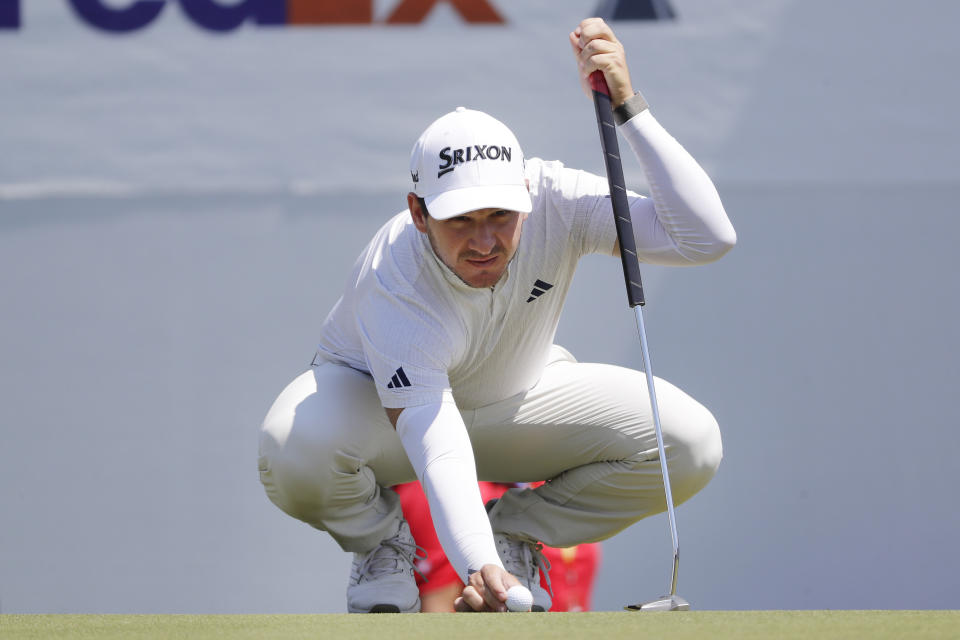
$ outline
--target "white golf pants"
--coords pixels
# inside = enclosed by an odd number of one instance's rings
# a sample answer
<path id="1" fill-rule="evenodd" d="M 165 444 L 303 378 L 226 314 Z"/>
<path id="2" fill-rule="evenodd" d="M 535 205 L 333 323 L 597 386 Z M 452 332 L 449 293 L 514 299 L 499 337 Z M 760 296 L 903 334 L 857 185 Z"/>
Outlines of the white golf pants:
<path id="1" fill-rule="evenodd" d="M 644 373 L 616 366 L 577 362 L 564 349 L 554 346 L 554 356 L 537 385 L 529 391 L 488 406 L 461 412 L 473 445 L 479 479 L 511 483 L 550 480 L 536 489 L 510 489 L 490 512 L 493 529 L 560 547 L 606 539 L 634 522 L 666 509 L 656 438 Z M 352 368 L 323 362 L 296 378 L 276 399 L 262 426 L 259 461 L 260 477 L 270 499 L 284 512 L 332 535 L 345 551 L 369 551 L 394 530 L 401 512 L 397 495 L 386 487 L 417 479 L 400 442 L 379 401 L 372 378 Z M 667 381 L 657 379 L 655 383 L 674 501 L 681 504 L 706 485 L 713 476 L 723 455 L 718 423 L 707 409 Z"/>

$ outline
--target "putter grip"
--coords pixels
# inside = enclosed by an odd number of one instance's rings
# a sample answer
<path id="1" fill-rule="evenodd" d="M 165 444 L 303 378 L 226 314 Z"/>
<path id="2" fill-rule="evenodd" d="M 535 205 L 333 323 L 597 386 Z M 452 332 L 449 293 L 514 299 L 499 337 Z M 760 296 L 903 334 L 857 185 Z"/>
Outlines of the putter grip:
<path id="1" fill-rule="evenodd" d="M 594 102 L 609 186 L 613 212 L 620 249 L 621 259 L 628 299 L 630 307 L 643 306 L 645 302 L 635 240 L 633 232 L 620 155 L 609 90 L 601 71 L 595 71 L 589 78 L 593 92 Z"/>

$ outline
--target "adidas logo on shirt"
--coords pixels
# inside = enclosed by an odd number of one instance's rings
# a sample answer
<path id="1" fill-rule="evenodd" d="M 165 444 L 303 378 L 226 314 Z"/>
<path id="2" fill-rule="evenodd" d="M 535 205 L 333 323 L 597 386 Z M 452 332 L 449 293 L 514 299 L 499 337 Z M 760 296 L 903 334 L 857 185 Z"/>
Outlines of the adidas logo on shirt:
<path id="1" fill-rule="evenodd" d="M 528 303 L 536 299 L 547 291 L 553 287 L 553 285 L 538 279 L 535 283 L 530 295 L 526 301 Z"/>
<path id="2" fill-rule="evenodd" d="M 394 389 L 407 387 L 411 387 L 412 385 L 401 367 L 396 370 L 394 375 L 392 376 L 391 381 L 387 386 L 388 389 Z"/>

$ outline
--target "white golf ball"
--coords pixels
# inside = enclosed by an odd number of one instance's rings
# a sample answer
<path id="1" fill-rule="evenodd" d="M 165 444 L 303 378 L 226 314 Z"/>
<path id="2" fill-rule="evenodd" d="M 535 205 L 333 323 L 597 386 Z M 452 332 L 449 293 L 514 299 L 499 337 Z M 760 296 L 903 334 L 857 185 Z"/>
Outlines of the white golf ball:
<path id="1" fill-rule="evenodd" d="M 533 597 L 531 592 L 525 587 L 521 585 L 516 585 L 509 588 L 507 592 L 507 596 L 506 605 L 509 611 L 514 612 L 523 612 L 530 611 L 533 604 Z"/>

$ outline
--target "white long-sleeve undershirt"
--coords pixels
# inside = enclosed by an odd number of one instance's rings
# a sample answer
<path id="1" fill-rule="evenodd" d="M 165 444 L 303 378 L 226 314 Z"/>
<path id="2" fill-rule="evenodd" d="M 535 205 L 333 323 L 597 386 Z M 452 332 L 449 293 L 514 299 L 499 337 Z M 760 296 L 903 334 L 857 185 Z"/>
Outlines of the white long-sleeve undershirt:
<path id="1" fill-rule="evenodd" d="M 644 262 L 674 266 L 684 266 L 709 263 L 720 258 L 736 244 L 736 233 L 727 216 L 713 182 L 692 156 L 658 123 L 648 109 L 618 127 L 641 163 L 651 191 L 651 198 L 631 198 L 631 217 L 638 253 Z"/>
<path id="2" fill-rule="evenodd" d="M 397 421 L 397 432 L 426 495 L 437 536 L 451 564 L 466 585 L 470 573 L 489 563 L 503 568 L 493 540 L 491 528 L 479 489 L 472 446 L 464 422 L 449 391 L 441 402 L 403 409 Z"/>

